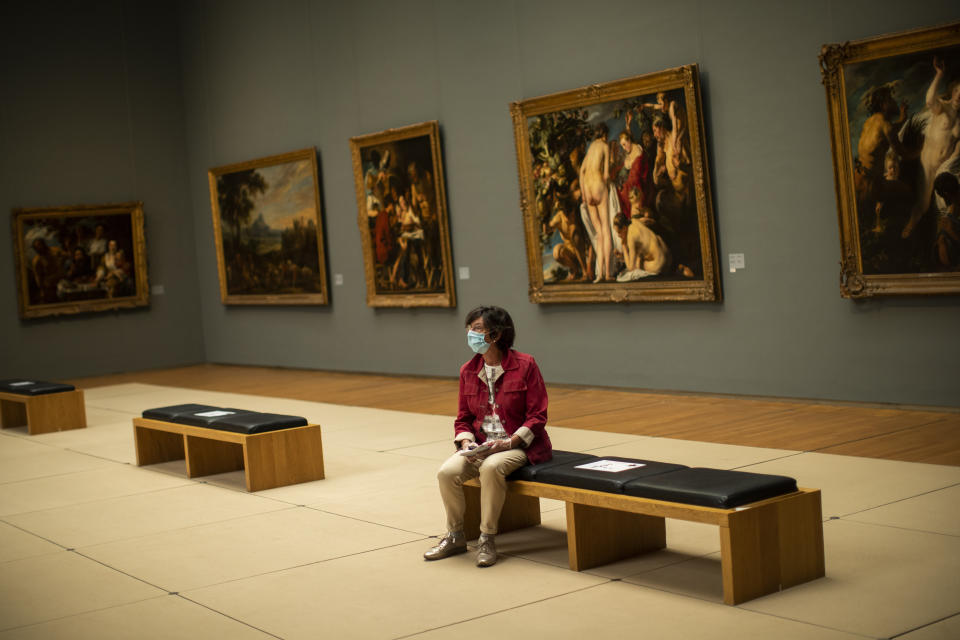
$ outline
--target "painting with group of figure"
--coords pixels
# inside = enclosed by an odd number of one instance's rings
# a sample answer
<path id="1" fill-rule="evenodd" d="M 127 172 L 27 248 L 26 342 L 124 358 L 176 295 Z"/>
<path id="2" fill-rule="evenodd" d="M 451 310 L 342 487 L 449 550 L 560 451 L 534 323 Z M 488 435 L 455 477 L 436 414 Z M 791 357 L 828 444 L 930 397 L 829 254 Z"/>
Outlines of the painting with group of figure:
<path id="1" fill-rule="evenodd" d="M 820 60 L 828 101 L 842 245 L 841 294 L 846 297 L 856 298 L 880 295 L 957 293 L 960 289 L 960 23 L 951 25 L 823 47 Z"/>
<path id="2" fill-rule="evenodd" d="M 376 307 L 452 307 L 456 305 L 445 191 L 437 121 L 432 121 L 351 138 L 352 158 L 365 269 L 368 305 Z"/>
<path id="3" fill-rule="evenodd" d="M 665 301 L 678 300 L 717 301 L 721 299 L 712 208 L 704 146 L 697 66 L 689 66 L 519 102 L 511 105 L 514 126 L 526 236 L 531 300 L 535 302 Z"/>
<path id="4" fill-rule="evenodd" d="M 13 233 L 16 257 L 19 308 L 21 317 L 28 318 L 141 306 L 149 304 L 142 202 L 105 205 L 84 205 L 68 207 L 17 209 L 13 211 Z"/>
<path id="5" fill-rule="evenodd" d="M 303 150 L 215 168 L 208 171 L 221 298 L 226 304 L 328 304 L 328 295 L 323 231 L 315 149 Z"/>

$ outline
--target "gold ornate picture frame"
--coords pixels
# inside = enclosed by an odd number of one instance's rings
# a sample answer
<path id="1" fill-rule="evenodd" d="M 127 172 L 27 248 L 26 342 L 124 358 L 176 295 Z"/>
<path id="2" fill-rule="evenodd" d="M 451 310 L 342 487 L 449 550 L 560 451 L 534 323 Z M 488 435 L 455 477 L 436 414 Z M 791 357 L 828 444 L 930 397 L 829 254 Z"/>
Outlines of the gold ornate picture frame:
<path id="1" fill-rule="evenodd" d="M 960 78 L 960 22 L 949 25 L 822 46 L 819 61 L 827 98 L 841 245 L 840 289 L 842 297 L 853 298 L 893 295 L 960 294 L 960 202 L 957 187 L 960 170 Z"/>
<path id="2" fill-rule="evenodd" d="M 606 302 L 721 301 L 721 293 L 713 211 L 705 146 L 698 66 L 692 65 L 511 103 L 526 242 L 530 300 L 537 303 Z"/>
<path id="3" fill-rule="evenodd" d="M 245 305 L 325 305 L 329 302 L 323 222 L 320 199 L 316 151 L 312 147 L 302 150 L 214 168 L 208 171 L 221 300 L 224 304 Z"/>
<path id="4" fill-rule="evenodd" d="M 141 201 L 114 204 L 14 209 L 12 220 L 20 318 L 34 318 L 53 315 L 98 312 L 149 305 L 149 296 L 143 208 Z"/>
<path id="5" fill-rule="evenodd" d="M 456 306 L 449 226 L 438 122 L 431 121 L 350 138 L 364 265 L 368 307 L 452 307 Z"/>

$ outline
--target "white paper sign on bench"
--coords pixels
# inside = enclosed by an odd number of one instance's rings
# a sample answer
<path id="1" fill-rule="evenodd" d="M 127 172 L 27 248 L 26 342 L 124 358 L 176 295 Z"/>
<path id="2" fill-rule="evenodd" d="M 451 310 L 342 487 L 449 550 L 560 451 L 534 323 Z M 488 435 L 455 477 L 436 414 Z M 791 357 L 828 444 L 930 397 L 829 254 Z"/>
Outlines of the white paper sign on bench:
<path id="1" fill-rule="evenodd" d="M 635 463 L 622 461 L 606 460 L 602 459 L 579 465 L 573 468 L 592 470 L 615 473 L 646 466 L 644 463 Z"/>

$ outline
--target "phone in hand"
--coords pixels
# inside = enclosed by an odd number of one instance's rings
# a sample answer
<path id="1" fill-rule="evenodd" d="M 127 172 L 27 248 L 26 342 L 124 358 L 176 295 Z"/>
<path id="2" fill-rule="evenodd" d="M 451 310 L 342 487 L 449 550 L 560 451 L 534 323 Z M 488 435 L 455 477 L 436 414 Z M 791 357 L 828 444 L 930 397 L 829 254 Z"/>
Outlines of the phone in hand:
<path id="1" fill-rule="evenodd" d="M 488 443 L 481 444 L 468 449 L 463 449 L 459 451 L 459 455 L 470 457 L 487 451 L 493 446 L 492 443 L 486 442 Z"/>

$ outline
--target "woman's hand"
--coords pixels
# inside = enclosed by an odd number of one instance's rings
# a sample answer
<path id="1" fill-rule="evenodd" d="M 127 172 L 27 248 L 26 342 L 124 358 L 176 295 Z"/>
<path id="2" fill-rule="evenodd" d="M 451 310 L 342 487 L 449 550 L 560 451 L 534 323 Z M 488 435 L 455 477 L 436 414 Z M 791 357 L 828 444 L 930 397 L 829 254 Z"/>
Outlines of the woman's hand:
<path id="1" fill-rule="evenodd" d="M 500 452 L 509 450 L 513 448 L 511 438 L 505 438 L 492 441 L 492 446 L 482 455 L 485 457 Z"/>
<path id="2" fill-rule="evenodd" d="M 478 446 L 476 442 L 472 440 L 461 440 L 460 443 L 460 451 L 468 451 Z M 468 462 L 473 463 L 477 462 L 478 459 L 483 459 L 478 455 L 467 455 L 463 457 L 465 457 Z"/>

